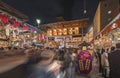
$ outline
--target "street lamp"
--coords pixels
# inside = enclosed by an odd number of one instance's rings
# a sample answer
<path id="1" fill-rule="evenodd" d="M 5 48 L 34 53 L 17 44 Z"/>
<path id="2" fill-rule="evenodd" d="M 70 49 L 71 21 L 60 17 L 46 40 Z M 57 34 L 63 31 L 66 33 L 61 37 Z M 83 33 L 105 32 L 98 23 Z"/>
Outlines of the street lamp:
<path id="1" fill-rule="evenodd" d="M 38 28 L 41 22 L 41 20 L 40 19 L 36 19 L 36 21 L 38 25 Z"/>
<path id="2" fill-rule="evenodd" d="M 86 0 L 84 0 L 84 14 L 88 13 L 87 12 L 86 5 Z"/>

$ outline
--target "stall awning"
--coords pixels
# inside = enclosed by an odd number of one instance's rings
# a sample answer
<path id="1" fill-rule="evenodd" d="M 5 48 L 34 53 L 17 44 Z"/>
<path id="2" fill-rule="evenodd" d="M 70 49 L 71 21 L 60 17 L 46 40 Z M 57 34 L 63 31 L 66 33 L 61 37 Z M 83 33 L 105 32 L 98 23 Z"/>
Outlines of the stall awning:
<path id="1" fill-rule="evenodd" d="M 100 38 L 100 35 L 103 35 L 110 32 L 110 31 L 115 29 L 119 27 L 120 27 L 120 12 L 107 26 L 96 36 L 89 42 L 91 43 L 95 42 L 93 41 Z"/>
<path id="2" fill-rule="evenodd" d="M 116 21 L 109 25 L 101 32 L 102 34 L 103 35 L 110 32 L 110 31 L 115 29 L 119 27 L 120 27 L 120 18 L 116 20 Z"/>

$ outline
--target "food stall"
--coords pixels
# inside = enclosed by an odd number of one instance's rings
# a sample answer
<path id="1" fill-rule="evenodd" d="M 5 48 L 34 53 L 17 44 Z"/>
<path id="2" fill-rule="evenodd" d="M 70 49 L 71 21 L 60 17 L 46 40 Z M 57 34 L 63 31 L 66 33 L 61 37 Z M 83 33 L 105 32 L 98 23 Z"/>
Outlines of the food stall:
<path id="1" fill-rule="evenodd" d="M 120 42 L 120 12 L 106 27 L 94 38 L 94 42 L 95 46 L 99 46 L 97 47 L 101 48 L 105 47 L 103 48 L 108 48 L 112 46 L 116 46 L 115 45 L 119 40 Z"/>
<path id="2" fill-rule="evenodd" d="M 46 24 L 40 27 L 44 27 L 47 31 L 46 39 L 46 43 L 50 42 L 49 38 L 50 38 L 54 37 L 54 41 L 60 44 L 59 46 L 63 46 L 69 48 L 69 47 L 72 48 L 78 48 L 78 46 L 77 46 L 81 41 L 81 29 L 86 27 L 87 25 L 88 18 L 87 20 L 87 18 L 85 19 L 78 20 L 68 21 L 59 22 L 48 24 Z"/>

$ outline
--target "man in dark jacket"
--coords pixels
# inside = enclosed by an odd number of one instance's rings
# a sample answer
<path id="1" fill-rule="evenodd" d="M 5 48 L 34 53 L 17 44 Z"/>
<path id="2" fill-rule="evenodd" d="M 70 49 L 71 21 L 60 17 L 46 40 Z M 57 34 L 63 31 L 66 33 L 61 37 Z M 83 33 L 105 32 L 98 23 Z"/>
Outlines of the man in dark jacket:
<path id="1" fill-rule="evenodd" d="M 108 57 L 110 69 L 110 78 L 119 78 L 120 76 L 120 60 L 119 62 L 120 58 L 120 43 L 117 43 L 116 46 L 116 50 L 112 51 L 114 52 L 109 53 Z"/>

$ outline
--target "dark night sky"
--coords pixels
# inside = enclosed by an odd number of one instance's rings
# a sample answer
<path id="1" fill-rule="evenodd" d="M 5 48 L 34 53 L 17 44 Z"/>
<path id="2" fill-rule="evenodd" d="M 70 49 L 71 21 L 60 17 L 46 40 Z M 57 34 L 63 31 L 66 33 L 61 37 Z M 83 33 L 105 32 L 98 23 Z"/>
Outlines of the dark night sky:
<path id="1" fill-rule="evenodd" d="M 90 24 L 92 20 L 94 15 L 97 8 L 97 7 L 99 0 L 86 0 L 86 4 L 87 10 L 88 11 L 86 15 L 83 14 L 84 3 L 83 1 L 85 0 L 2 0 L 6 3 L 16 9 L 23 13 L 29 17 L 29 23 L 33 25 L 36 25 L 36 21 L 35 20 L 36 18 L 40 18 L 42 22 L 42 24 L 44 24 L 56 22 L 56 17 L 59 16 L 63 16 L 66 21 L 70 20 L 74 20 L 79 19 L 86 17 L 89 17 L 90 21 L 89 20 Z"/>

